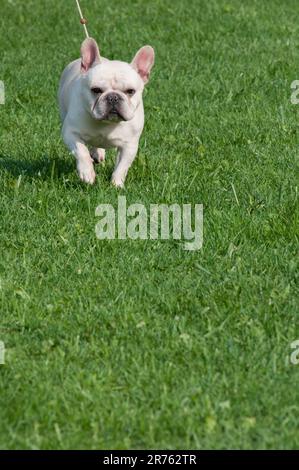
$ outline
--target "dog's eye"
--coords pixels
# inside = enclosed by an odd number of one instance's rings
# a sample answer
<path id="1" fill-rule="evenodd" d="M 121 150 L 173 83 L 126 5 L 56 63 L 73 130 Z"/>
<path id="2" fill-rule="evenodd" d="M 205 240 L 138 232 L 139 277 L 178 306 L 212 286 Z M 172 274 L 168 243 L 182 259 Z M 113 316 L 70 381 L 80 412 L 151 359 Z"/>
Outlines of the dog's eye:
<path id="1" fill-rule="evenodd" d="M 137 92 L 133 89 L 128 89 L 127 91 L 126 89 L 126 94 L 130 96 L 132 96 Z"/>
<path id="2" fill-rule="evenodd" d="M 90 90 L 95 94 L 102 94 L 103 92 L 103 90 L 101 88 L 95 87 Z"/>

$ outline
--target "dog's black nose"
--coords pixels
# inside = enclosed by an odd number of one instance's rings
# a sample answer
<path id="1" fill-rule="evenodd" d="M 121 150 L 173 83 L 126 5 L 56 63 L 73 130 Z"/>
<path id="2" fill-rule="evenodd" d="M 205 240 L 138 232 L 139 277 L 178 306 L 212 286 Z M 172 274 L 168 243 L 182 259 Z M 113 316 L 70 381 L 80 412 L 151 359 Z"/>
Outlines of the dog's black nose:
<path id="1" fill-rule="evenodd" d="M 120 100 L 120 98 L 119 94 L 115 93 L 112 92 L 107 95 L 106 99 L 110 105 L 114 106 L 118 104 Z"/>

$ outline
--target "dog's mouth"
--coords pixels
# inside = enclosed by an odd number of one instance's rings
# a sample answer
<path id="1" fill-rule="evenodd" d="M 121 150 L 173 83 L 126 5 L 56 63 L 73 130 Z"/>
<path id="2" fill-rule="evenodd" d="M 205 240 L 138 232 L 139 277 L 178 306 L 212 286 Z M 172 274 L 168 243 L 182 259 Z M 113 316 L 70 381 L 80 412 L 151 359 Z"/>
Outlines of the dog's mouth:
<path id="1" fill-rule="evenodd" d="M 113 108 L 108 111 L 107 112 L 103 118 L 103 120 L 111 121 L 113 122 L 126 121 L 125 117 L 123 115 L 118 109 L 114 108 Z"/>
<path id="2" fill-rule="evenodd" d="M 99 98 L 98 97 L 93 106 L 92 111 L 97 120 L 102 121 L 120 121 L 125 120 L 125 119 L 119 110 L 114 106 L 110 107 L 106 107 L 106 109 L 102 110 L 105 112 L 99 112 L 98 108 Z"/>
<path id="3" fill-rule="evenodd" d="M 117 111 L 110 111 L 100 116 L 97 115 L 96 118 L 97 121 L 105 121 L 116 122 L 125 121 L 126 119 Z"/>
<path id="4" fill-rule="evenodd" d="M 113 109 L 108 112 L 108 117 L 111 117 L 112 119 L 116 118 L 121 119 L 123 119 L 123 117 L 121 113 L 116 109 Z"/>
<path id="5" fill-rule="evenodd" d="M 97 106 L 98 104 L 98 100 L 97 100 L 94 105 L 92 111 L 92 113 L 94 117 L 97 121 L 101 121 L 116 122 L 127 121 L 131 119 L 131 116 L 127 116 L 127 114 L 125 110 L 121 111 L 121 106 Z"/>

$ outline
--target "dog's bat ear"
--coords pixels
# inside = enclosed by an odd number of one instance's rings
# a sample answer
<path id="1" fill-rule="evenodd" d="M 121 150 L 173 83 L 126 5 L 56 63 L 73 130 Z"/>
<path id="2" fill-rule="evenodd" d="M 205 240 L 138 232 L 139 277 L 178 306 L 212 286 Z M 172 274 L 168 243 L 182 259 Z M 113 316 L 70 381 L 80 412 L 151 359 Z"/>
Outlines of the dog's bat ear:
<path id="1" fill-rule="evenodd" d="M 147 45 L 147 46 L 142 47 L 137 53 L 134 58 L 131 64 L 131 65 L 138 73 L 144 82 L 144 83 L 148 83 L 150 73 L 155 61 L 155 54 L 154 50 L 151 46 Z"/>
<path id="2" fill-rule="evenodd" d="M 82 44 L 81 49 L 81 72 L 84 73 L 88 72 L 89 69 L 94 65 L 98 63 L 100 63 L 100 54 L 98 46 L 96 42 L 93 38 L 86 38 Z"/>

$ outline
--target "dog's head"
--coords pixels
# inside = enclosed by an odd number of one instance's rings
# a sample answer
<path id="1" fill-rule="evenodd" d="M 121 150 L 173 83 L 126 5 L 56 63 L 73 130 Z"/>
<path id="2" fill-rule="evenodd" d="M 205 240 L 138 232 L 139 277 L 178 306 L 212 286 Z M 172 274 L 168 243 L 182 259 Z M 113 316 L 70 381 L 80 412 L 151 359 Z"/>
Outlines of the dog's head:
<path id="1" fill-rule="evenodd" d="M 142 95 L 144 86 L 148 81 L 151 69 L 154 63 L 154 49 L 150 46 L 145 46 L 140 49 L 135 56 L 131 64 L 119 61 L 111 61 L 100 57 L 98 45 L 94 39 L 88 38 L 83 43 L 81 49 L 81 72 L 83 85 L 82 90 L 84 101 L 93 118 L 97 120 L 108 121 L 128 121 L 133 118 L 136 110 L 142 100 Z"/>

